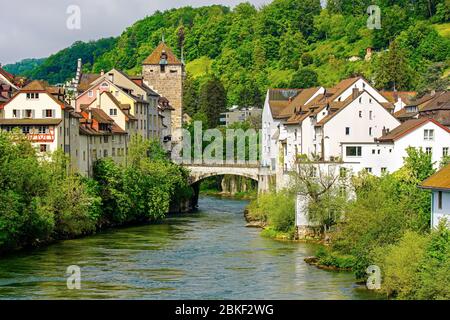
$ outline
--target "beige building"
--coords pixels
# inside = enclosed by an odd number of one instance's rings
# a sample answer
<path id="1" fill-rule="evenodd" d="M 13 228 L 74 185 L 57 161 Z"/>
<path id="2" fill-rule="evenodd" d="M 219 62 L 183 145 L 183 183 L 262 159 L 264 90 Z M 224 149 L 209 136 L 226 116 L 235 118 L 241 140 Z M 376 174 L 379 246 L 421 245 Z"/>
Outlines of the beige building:
<path id="1" fill-rule="evenodd" d="M 177 135 L 177 131 L 182 128 L 183 120 L 183 108 L 182 104 L 183 88 L 183 82 L 185 78 L 185 68 L 183 62 L 178 59 L 167 45 L 163 42 L 161 42 L 151 55 L 144 60 L 142 73 L 144 81 L 148 86 L 162 96 L 167 98 L 174 110 L 172 111 L 171 120 L 171 133 L 173 141 L 177 141 L 179 138 Z"/>

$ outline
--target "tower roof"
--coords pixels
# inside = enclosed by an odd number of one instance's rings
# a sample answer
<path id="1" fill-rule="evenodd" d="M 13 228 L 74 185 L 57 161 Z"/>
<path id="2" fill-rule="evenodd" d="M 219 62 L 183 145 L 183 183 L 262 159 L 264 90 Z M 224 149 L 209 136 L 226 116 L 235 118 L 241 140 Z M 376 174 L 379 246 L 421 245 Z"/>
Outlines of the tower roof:
<path id="1" fill-rule="evenodd" d="M 182 63 L 175 55 L 169 47 L 163 42 L 161 42 L 151 54 L 144 60 L 143 64 L 146 65 L 159 65 L 160 63 L 163 52 L 167 55 L 167 64 L 170 65 L 182 65 Z"/>

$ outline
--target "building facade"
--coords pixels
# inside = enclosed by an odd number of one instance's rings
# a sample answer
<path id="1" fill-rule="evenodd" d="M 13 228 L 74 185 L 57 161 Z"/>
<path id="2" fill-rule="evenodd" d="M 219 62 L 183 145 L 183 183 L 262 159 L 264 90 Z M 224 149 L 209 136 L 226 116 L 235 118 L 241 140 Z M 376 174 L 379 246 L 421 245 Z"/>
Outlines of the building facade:
<path id="1" fill-rule="evenodd" d="M 171 116 L 171 131 L 172 139 L 176 142 L 180 137 L 180 130 L 183 124 L 183 107 L 182 103 L 183 91 L 183 83 L 186 75 L 184 63 L 178 59 L 169 47 L 163 42 L 161 42 L 151 55 L 144 60 L 142 72 L 144 83 L 160 95 L 168 99 L 173 109 Z"/>

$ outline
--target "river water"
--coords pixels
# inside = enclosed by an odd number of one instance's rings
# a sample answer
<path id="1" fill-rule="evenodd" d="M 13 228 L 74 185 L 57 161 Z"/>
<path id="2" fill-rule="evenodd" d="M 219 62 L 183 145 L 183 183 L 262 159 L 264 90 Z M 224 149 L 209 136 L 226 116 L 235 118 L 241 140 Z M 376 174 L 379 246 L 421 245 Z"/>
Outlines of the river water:
<path id="1" fill-rule="evenodd" d="M 0 258 L 0 299 L 71 299 L 75 298 L 92 299 L 366 299 L 375 298 L 369 292 L 355 284 L 354 276 L 350 273 L 324 271 L 308 265 L 302 260 L 307 256 L 312 255 L 315 249 L 314 245 L 275 241 L 261 237 L 258 229 L 246 228 L 243 211 L 247 202 L 206 197 L 201 197 L 199 203 L 200 211 L 192 214 L 171 216 L 162 223 L 107 231 L 86 238 L 64 241 L 40 249 L 26 251 Z M 66 270 L 71 264 L 81 267 L 81 290 L 68 290 L 66 283 Z"/>

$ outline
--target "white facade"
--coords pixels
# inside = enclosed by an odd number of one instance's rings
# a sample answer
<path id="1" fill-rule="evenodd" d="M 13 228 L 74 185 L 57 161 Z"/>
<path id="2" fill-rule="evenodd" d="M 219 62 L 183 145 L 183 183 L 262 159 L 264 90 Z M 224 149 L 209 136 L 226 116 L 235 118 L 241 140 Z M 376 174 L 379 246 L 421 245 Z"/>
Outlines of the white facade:
<path id="1" fill-rule="evenodd" d="M 317 130 L 314 139 L 318 145 L 317 152 L 323 154 L 323 159 L 328 160 L 342 158 L 342 154 L 341 143 L 357 141 L 363 143 L 372 142 L 383 134 L 383 129 L 393 129 L 401 123 L 370 95 L 366 90 L 359 97 L 354 100 L 323 125 L 323 130 Z"/>
<path id="2" fill-rule="evenodd" d="M 395 172 L 403 166 L 404 158 L 407 157 L 407 147 L 422 148 L 423 151 L 431 152 L 432 160 L 437 167 L 441 161 L 443 156 L 450 154 L 450 132 L 445 128 L 438 125 L 434 122 L 430 120 L 391 142 L 355 143 L 343 143 L 342 146 L 343 161 L 347 163 L 353 163 L 355 172 L 366 170 L 376 175 L 380 175 L 384 172 Z M 429 132 L 433 132 L 431 139 Z"/>
<path id="3" fill-rule="evenodd" d="M 434 229 L 439 225 L 440 221 L 445 219 L 450 228 L 450 191 L 446 190 L 447 191 L 441 190 L 433 190 L 432 195 L 432 207 L 431 224 Z"/>

